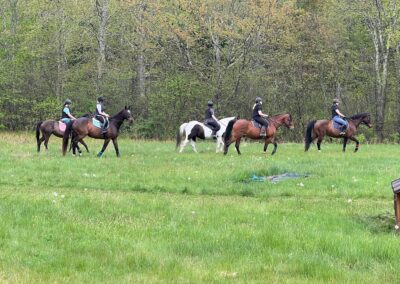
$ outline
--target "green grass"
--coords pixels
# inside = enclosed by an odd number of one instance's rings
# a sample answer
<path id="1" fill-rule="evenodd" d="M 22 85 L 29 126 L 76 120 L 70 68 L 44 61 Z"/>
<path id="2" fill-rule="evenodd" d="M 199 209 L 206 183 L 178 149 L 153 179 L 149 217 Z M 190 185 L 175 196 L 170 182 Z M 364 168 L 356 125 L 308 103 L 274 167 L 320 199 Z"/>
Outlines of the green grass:
<path id="1" fill-rule="evenodd" d="M 227 156 L 214 153 L 215 145 L 211 142 L 198 143 L 199 154 L 193 153 L 189 146 L 183 154 L 176 154 L 173 142 L 140 141 L 125 139 L 120 140 L 121 159 L 116 158 L 112 144 L 101 159 L 94 157 L 102 142 L 86 139 L 92 152 L 81 157 L 62 156 L 60 152 L 61 140 L 54 138 L 50 141 L 50 151 L 37 154 L 33 135 L 2 133 L 0 140 L 0 282 L 151 282 L 283 282 L 310 283 L 331 282 L 372 283 L 399 282 L 397 273 L 400 263 L 399 236 L 394 233 L 393 196 L 389 182 L 400 175 L 399 145 L 362 145 L 359 153 L 353 154 L 354 144 L 350 144 L 344 155 L 339 144 L 323 144 L 321 154 L 313 147 L 305 154 L 301 144 L 279 144 L 277 154 L 272 157 L 262 152 L 262 143 L 242 143 L 242 156 L 238 156 L 232 146 Z M 310 177 L 283 181 L 275 184 L 268 182 L 254 182 L 249 179 L 253 174 L 267 176 L 285 172 L 308 173 Z"/>

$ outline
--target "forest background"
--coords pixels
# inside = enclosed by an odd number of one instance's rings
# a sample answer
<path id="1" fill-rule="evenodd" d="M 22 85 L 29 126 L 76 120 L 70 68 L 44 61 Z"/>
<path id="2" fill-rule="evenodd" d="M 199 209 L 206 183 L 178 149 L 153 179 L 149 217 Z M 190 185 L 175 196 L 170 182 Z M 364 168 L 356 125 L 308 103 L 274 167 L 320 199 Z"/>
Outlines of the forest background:
<path id="1" fill-rule="evenodd" d="M 349 116 L 361 112 L 371 112 L 374 129 L 363 128 L 361 136 L 371 142 L 400 142 L 400 47 L 399 0 L 218 0 L 169 0 L 0 0 L 0 130 L 31 130 L 40 120 L 60 118 L 63 101 L 68 98 L 73 101 L 72 110 L 77 117 L 95 109 L 96 97 L 105 96 L 107 112 L 113 115 L 125 105 L 131 105 L 135 120 L 134 126 L 123 129 L 135 137 L 163 139 L 173 138 L 181 122 L 192 120 L 202 121 L 208 99 L 214 101 L 217 117 L 235 116 L 250 118 L 254 97 L 261 96 L 264 101 L 264 112 L 272 115 L 290 111 L 296 124 L 295 131 L 282 131 L 280 138 L 287 141 L 302 141 L 308 120 L 329 118 L 332 99 L 336 97 L 342 101 L 341 110 Z"/>

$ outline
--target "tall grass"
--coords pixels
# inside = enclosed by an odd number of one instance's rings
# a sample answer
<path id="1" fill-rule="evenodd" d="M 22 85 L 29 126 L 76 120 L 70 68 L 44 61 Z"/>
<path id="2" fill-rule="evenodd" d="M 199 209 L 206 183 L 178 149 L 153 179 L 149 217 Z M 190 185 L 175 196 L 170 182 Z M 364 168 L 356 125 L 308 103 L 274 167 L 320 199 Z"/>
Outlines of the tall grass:
<path id="1" fill-rule="evenodd" d="M 51 139 L 49 151 L 37 154 L 33 135 L 5 133 L 0 139 L 0 281 L 21 282 L 219 282 L 227 280 L 244 282 L 398 282 L 397 271 L 400 264 L 399 238 L 393 231 L 393 198 L 389 182 L 400 175 L 397 145 L 363 145 L 358 154 L 351 153 L 353 143 L 344 154 L 339 144 L 323 144 L 322 152 L 318 153 L 314 147 L 306 154 L 301 144 L 280 144 L 276 156 L 262 153 L 262 145 L 257 143 L 242 143 L 242 156 L 238 156 L 231 148 L 227 156 L 214 153 L 215 145 L 209 142 L 199 143 L 200 154 L 195 154 L 188 149 L 182 154 L 175 153 L 173 142 L 140 141 L 125 139 L 120 140 L 121 159 L 116 158 L 113 148 L 109 148 L 101 159 L 94 156 L 101 147 L 101 141 L 87 140 L 92 152 L 81 157 L 62 156 L 60 150 L 61 140 Z M 310 177 L 283 181 L 278 183 L 252 181 L 251 177 L 276 175 L 285 172 L 307 173 Z"/>

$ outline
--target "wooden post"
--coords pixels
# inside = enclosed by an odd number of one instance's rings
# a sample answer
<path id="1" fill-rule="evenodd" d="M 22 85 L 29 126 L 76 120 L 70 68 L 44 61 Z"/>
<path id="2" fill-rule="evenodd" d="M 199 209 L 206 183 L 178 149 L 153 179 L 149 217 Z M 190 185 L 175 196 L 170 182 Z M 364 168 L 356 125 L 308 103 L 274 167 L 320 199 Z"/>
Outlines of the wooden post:
<path id="1" fill-rule="evenodd" d="M 399 179 L 392 181 L 392 187 L 394 194 L 394 202 L 395 220 L 395 227 L 396 231 L 400 232 L 400 179 Z"/>

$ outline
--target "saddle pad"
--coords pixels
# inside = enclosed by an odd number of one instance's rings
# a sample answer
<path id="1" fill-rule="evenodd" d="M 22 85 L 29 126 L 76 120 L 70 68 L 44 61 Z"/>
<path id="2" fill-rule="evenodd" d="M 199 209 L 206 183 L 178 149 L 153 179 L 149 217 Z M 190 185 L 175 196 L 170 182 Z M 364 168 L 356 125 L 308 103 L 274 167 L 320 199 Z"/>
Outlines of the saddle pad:
<path id="1" fill-rule="evenodd" d="M 92 118 L 92 124 L 96 127 L 98 128 L 102 128 L 103 124 L 103 123 L 95 118 Z M 107 130 L 109 127 L 109 123 L 107 126 Z"/>
<path id="2" fill-rule="evenodd" d="M 96 118 L 92 118 L 92 123 L 95 127 L 100 128 L 102 128 L 102 123 L 98 120 Z"/>
<path id="3" fill-rule="evenodd" d="M 60 121 L 59 122 L 59 128 L 61 132 L 65 132 L 66 128 L 66 124 Z"/>

